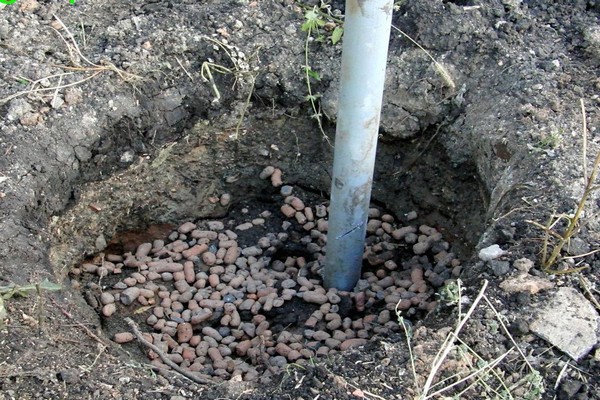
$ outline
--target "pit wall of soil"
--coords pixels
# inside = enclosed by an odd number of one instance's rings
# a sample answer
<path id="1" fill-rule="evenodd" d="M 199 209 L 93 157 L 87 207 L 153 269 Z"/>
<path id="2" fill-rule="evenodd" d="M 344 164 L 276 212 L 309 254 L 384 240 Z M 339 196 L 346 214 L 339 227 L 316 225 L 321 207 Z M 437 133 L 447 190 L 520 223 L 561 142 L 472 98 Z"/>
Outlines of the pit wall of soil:
<path id="1" fill-rule="evenodd" d="M 32 190 L 22 190 L 22 207 L 13 215 L 19 220 L 35 221 L 40 226 L 69 205 L 75 205 L 64 220 L 79 227 L 66 228 L 56 219 L 52 236 L 59 245 L 52 250 L 52 264 L 68 268 L 80 254 L 93 253 L 99 234 L 109 239 L 115 231 L 224 213 L 205 199 L 226 190 L 246 196 L 261 187 L 249 177 L 266 164 L 276 163 L 286 171 L 288 181 L 326 192 L 329 186 L 330 150 L 308 118 L 308 106 L 302 101 L 306 87 L 297 67 L 303 64 L 303 34 L 299 29 L 303 11 L 296 3 L 281 1 L 239 6 L 225 13 L 220 3 L 209 9 L 182 2 L 187 11 L 174 13 L 178 23 L 149 31 L 144 26 L 166 24 L 158 19 L 167 11 L 160 5 L 131 9 L 119 3 L 111 4 L 122 16 L 117 28 L 89 38 L 89 49 L 119 61 L 119 65 L 146 78 L 131 86 L 108 75 L 89 101 L 80 100 L 86 86 L 73 89 L 72 103 L 67 110 L 49 110 L 47 121 L 54 143 L 34 143 L 53 157 L 41 167 L 40 160 L 25 161 L 42 151 L 29 151 L 9 168 L 31 180 Z M 373 197 L 399 216 L 414 209 L 423 210 L 424 223 L 445 225 L 470 245 L 478 243 L 483 226 L 490 228 L 483 241 L 492 242 L 500 239 L 488 224 L 514 209 L 518 198 L 545 195 L 539 191 L 553 175 L 576 181 L 581 171 L 561 171 L 560 155 L 541 145 L 549 135 L 566 134 L 576 137 L 580 123 L 574 111 L 577 105 L 557 101 L 555 94 L 569 75 L 570 57 L 586 58 L 591 54 L 559 41 L 537 50 L 527 48 L 527 36 L 548 28 L 534 18 L 534 6 L 508 3 L 501 7 L 469 7 L 434 1 L 406 4 L 397 11 L 393 22 L 429 50 L 451 75 L 454 87 L 441 77 L 431 60 L 397 31 L 393 30 L 382 123 L 381 148 Z M 210 85 L 198 83 L 200 63 L 208 58 L 227 66 L 232 61 L 200 36 L 205 35 L 227 41 L 258 74 L 248 118 L 244 119 L 241 136 L 233 132 L 250 86 L 230 75 L 216 78 L 221 92 L 221 102 L 215 103 Z M 334 120 L 340 55 L 340 46 L 316 45 L 311 48 L 314 69 L 320 71 L 324 113 Z M 576 187 L 557 190 L 543 202 L 545 207 L 561 203 L 561 196 L 577 198 L 582 191 Z M 286 29 L 263 26 L 260 15 L 266 11 L 280 15 Z M 96 203 L 107 203 L 111 206 L 101 212 L 78 210 L 89 206 L 86 189 L 98 196 Z M 150 67 L 161 59 L 179 60 L 186 69 L 172 65 L 156 73 Z M 228 174 L 241 174 L 244 185 L 224 183 Z M 581 47 L 587 45 L 580 32 L 572 32 Z M 565 150 L 577 150 L 578 140 L 569 140 Z M 144 193 L 152 186 L 160 189 L 150 198 Z M 107 187 L 94 186 L 107 177 L 111 177 Z M 18 109 L 20 98 L 9 105 L 8 111 Z M 193 25 L 198 21 L 206 21 L 206 31 Z M 53 57 L 66 62 L 66 54 L 57 52 Z M 573 115 L 554 122 L 552 115 Z M 125 50 L 122 41 L 129 43 L 136 51 Z M 329 135 L 333 138 L 334 126 L 327 126 Z M 19 128 L 35 132 L 38 126 Z M 506 20 L 522 22 L 518 24 L 502 24 Z M 128 175 L 141 177 L 129 183 Z M 103 10 L 87 10 L 100 16 Z M 412 196 L 402 198 L 407 189 Z M 192 83 L 186 73 L 197 79 Z M 173 46 L 163 46 L 168 39 Z"/>

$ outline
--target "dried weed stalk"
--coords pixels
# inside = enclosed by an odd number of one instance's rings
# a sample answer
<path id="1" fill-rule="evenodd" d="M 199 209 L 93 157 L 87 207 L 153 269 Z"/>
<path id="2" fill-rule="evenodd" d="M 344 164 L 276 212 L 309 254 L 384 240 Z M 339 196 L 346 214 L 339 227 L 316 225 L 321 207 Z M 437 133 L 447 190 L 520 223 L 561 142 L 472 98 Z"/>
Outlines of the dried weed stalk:
<path id="1" fill-rule="evenodd" d="M 553 274 L 562 274 L 578 272 L 589 267 L 585 266 L 559 270 L 551 268 L 561 260 L 561 252 L 569 243 L 572 237 L 578 233 L 582 225 L 581 220 L 587 200 L 589 199 L 592 193 L 600 188 L 595 183 L 600 165 L 600 150 L 597 154 L 593 163 L 591 173 L 588 177 L 587 162 L 587 128 L 585 108 L 583 99 L 580 100 L 582 115 L 583 139 L 583 147 L 582 151 L 583 161 L 583 176 L 585 184 L 584 192 L 579 200 L 574 214 L 558 214 L 553 213 L 545 225 L 543 225 L 535 221 L 527 220 L 527 222 L 544 231 L 544 235 L 541 256 L 541 264 L 544 271 Z M 567 225 L 566 229 L 561 233 L 556 231 L 555 228 L 560 221 L 566 221 Z M 594 253 L 600 250 L 594 251 L 579 256 L 581 257 L 586 256 Z"/>
<path id="2" fill-rule="evenodd" d="M 51 27 L 66 45 L 72 66 L 56 65 L 58 67 L 71 72 L 66 72 L 55 74 L 36 80 L 19 77 L 19 80 L 29 83 L 30 88 L 26 90 L 20 91 L 0 100 L 1 105 L 15 98 L 25 95 L 42 92 L 54 92 L 53 102 L 56 97 L 59 90 L 79 85 L 95 77 L 104 72 L 115 72 L 124 82 L 133 83 L 144 79 L 140 76 L 126 72 L 118 68 L 113 64 L 107 61 L 97 64 L 89 60 L 81 51 L 73 35 L 67 27 L 57 15 L 53 14 L 53 16 L 60 25 L 61 29 L 65 31 L 65 36 L 57 29 Z M 64 84 L 62 82 L 65 77 L 75 74 L 77 72 L 90 73 L 90 75 L 72 83 Z M 40 82 L 58 77 L 58 84 L 50 87 L 39 87 Z M 82 66 L 81 60 L 85 61 Z"/>

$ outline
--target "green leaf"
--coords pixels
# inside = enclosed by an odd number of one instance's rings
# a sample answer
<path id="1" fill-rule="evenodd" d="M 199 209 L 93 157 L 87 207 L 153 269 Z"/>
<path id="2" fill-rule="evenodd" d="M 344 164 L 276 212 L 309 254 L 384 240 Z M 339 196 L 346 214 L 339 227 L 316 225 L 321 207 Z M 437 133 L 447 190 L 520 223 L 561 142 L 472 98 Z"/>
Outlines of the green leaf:
<path id="1" fill-rule="evenodd" d="M 320 81 L 321 79 L 320 74 L 316 71 L 312 70 L 309 66 L 308 68 L 307 66 L 306 71 L 308 75 L 308 76 L 316 80 L 316 81 Z"/>
<path id="2" fill-rule="evenodd" d="M 36 284 L 32 284 L 21 286 L 11 284 L 7 286 L 0 286 L 0 295 L 5 299 L 9 299 L 16 296 L 25 297 L 31 292 L 37 291 Z M 47 279 L 38 284 L 42 290 L 55 291 L 61 290 L 62 286 L 58 284 L 51 282 Z"/>
<path id="3" fill-rule="evenodd" d="M 312 10 L 305 12 L 305 21 L 301 27 L 302 31 L 309 32 L 325 25 L 325 22 L 317 11 L 315 6 Z"/>
<path id="4" fill-rule="evenodd" d="M 339 26 L 336 26 L 333 31 L 331 37 L 331 41 L 333 45 L 337 44 L 341 39 L 343 35 L 344 31 L 343 27 Z"/>
<path id="5" fill-rule="evenodd" d="M 47 279 L 46 279 L 40 283 L 40 287 L 44 290 L 53 291 L 58 291 L 62 289 L 62 286 L 59 284 L 51 282 Z"/>

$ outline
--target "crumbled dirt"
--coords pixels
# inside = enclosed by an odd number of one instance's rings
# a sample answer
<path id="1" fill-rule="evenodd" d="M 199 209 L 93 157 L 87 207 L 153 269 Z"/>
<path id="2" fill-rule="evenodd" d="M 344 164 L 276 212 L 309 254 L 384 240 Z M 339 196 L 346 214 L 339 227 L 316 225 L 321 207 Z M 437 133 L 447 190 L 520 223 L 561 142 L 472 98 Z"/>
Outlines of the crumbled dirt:
<path id="1" fill-rule="evenodd" d="M 535 263 L 528 273 L 559 286 L 572 286 L 597 302 L 599 226 L 597 192 L 592 193 L 570 254 L 583 256 L 557 266 L 588 266 L 578 274 L 547 276 L 538 265 L 543 233 L 526 220 L 545 223 L 553 213 L 573 213 L 583 189 L 581 98 L 587 116 L 587 174 L 599 149 L 597 140 L 600 45 L 597 2 L 582 0 L 560 2 L 497 0 L 467 1 L 398 1 L 393 22 L 436 58 L 454 79 L 451 86 L 428 56 L 397 30 L 392 33 L 372 203 L 404 223 L 413 210 L 419 216 L 409 224 L 436 227 L 461 262 L 461 294 L 453 279 L 437 292 L 438 306 L 433 312 L 407 316 L 404 325 L 374 337 L 364 346 L 290 365 L 261 384 L 231 380 L 198 386 L 176 372 L 155 369 L 138 343 L 122 346 L 112 342 L 114 330 L 88 302 L 93 294 L 73 273 L 83 262 L 105 254 L 133 251 L 139 244 L 166 237 L 185 221 L 228 220 L 244 222 L 240 209 L 280 211 L 270 181 L 258 178 L 265 165 L 273 165 L 283 170 L 283 182 L 305 192 L 307 203 L 324 201 L 329 190 L 332 151 L 311 114 L 303 71 L 306 33 L 301 30 L 304 12 L 320 2 L 283 0 L 223 2 L 169 1 L 136 2 L 19 0 L 0 9 L 0 165 L 0 286 L 34 284 L 48 280 L 62 285 L 62 291 L 30 290 L 27 297 L 6 294 L 0 340 L 0 399 L 56 398 L 143 399 L 217 398 L 264 399 L 412 398 L 421 394 L 441 345 L 486 283 L 486 296 L 473 311 L 433 383 L 457 373 L 464 376 L 502 356 L 480 386 L 459 383 L 447 393 L 462 398 L 510 398 L 550 398 L 598 399 L 599 345 L 577 362 L 529 332 L 528 318 L 553 292 L 545 289 L 535 294 L 505 292 L 499 284 L 518 273 L 516 260 L 527 258 Z M 341 45 L 311 42 L 309 55 L 311 68 L 321 76 L 312 89 L 320 95 L 325 133 L 333 140 Z M 479 260 L 477 251 L 495 243 L 507 252 L 494 263 Z M 332 15 L 344 14 L 344 2 L 331 2 Z M 230 204 L 220 204 L 223 194 L 231 195 Z M 213 83 L 203 81 L 211 67 Z M 579 282 L 586 278 L 588 291 Z"/>

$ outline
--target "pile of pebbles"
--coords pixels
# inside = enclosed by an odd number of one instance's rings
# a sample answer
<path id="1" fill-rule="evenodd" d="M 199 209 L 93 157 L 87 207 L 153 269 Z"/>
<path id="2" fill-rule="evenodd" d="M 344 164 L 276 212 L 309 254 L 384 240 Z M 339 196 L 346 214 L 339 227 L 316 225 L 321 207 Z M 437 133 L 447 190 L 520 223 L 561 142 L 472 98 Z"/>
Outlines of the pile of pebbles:
<path id="1" fill-rule="evenodd" d="M 86 287 L 97 286 L 99 311 L 106 318 L 117 315 L 143 317 L 151 332 L 143 335 L 180 367 L 202 376 L 220 380 L 269 381 L 290 363 L 303 364 L 315 357 L 326 357 L 353 347 L 362 346 L 374 338 L 399 329 L 395 310 L 410 318 L 435 310 L 435 290 L 460 273 L 460 263 L 449 250 L 449 244 L 436 229 L 428 226 L 401 225 L 393 216 L 373 207 L 369 212 L 362 278 L 351 293 L 323 288 L 320 276 L 325 256 L 328 222 L 327 204 L 306 205 L 294 187 L 283 184 L 281 170 L 267 166 L 260 174 L 261 179 L 270 179 L 283 199 L 279 212 L 264 211 L 255 216 L 247 215 L 247 221 L 215 221 L 184 222 L 165 239 L 141 244 L 134 253 L 106 254 L 73 270 L 73 277 L 99 275 Z M 290 326 L 273 323 L 273 315 L 289 314 L 297 320 Z M 113 340 L 125 344 L 136 339 L 131 332 L 115 333 Z M 154 351 L 148 350 L 152 364 L 160 368 L 168 368 Z M 280 231 L 265 233 L 265 223 L 275 218 Z M 302 249 L 302 253 L 285 252 L 291 246 Z M 412 211 L 404 220 L 414 220 L 418 216 Z M 219 200 L 229 203 L 232 196 L 225 194 Z M 256 243 L 243 243 L 252 237 Z M 114 284 L 99 286 L 112 280 Z"/>

